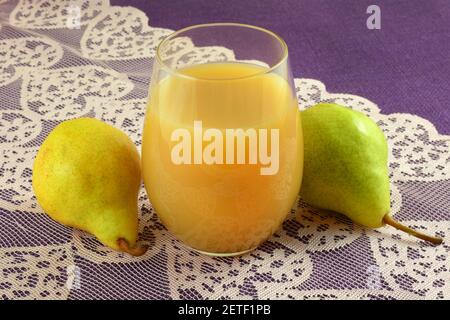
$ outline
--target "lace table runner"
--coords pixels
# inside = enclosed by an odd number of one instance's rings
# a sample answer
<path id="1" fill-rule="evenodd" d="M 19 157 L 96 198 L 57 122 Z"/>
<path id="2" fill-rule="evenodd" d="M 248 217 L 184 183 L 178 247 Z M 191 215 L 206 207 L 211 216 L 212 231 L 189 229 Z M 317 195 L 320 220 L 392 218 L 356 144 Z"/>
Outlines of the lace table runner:
<path id="1" fill-rule="evenodd" d="M 158 221 L 143 189 L 140 195 L 140 239 L 150 245 L 150 250 L 144 256 L 136 258 L 110 250 L 86 233 L 63 226 L 50 219 L 37 204 L 31 186 L 32 163 L 40 144 L 53 127 L 63 120 L 84 116 L 96 117 L 124 130 L 140 148 L 142 126 L 155 46 L 173 30 L 149 27 L 147 14 L 132 7 L 111 6 L 107 0 L 59 1 L 42 0 L 28 1 L 0 0 L 0 150 L 2 157 L 0 172 L 0 298 L 5 299 L 66 299 L 107 298 L 186 299 L 319 299 L 450 299 L 449 243 L 450 223 L 450 136 L 440 135 L 430 121 L 411 114 L 384 114 L 377 105 L 361 97 L 327 92 L 324 84 L 314 79 L 295 79 L 296 91 L 301 108 L 307 108 L 319 102 L 336 102 L 363 112 L 376 121 L 388 138 L 390 149 L 390 170 L 392 189 L 392 211 L 396 218 L 409 226 L 444 237 L 448 243 L 434 247 L 388 227 L 376 230 L 365 229 L 338 215 L 329 215 L 307 207 L 300 202 L 276 235 L 251 254 L 233 258 L 210 258 L 189 250 L 173 237 Z M 203 61 L 235 60 L 232 50 L 221 47 L 196 47 L 188 39 L 169 51 L 174 63 L 180 64 Z"/>

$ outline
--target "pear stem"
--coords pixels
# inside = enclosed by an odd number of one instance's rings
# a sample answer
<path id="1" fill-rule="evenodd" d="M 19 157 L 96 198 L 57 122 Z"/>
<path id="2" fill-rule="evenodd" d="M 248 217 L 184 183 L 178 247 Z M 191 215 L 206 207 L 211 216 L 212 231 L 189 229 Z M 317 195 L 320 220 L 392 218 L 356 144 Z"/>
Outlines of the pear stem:
<path id="1" fill-rule="evenodd" d="M 383 222 L 397 229 L 407 233 L 422 240 L 430 242 L 436 245 L 442 244 L 443 240 L 443 239 L 438 237 L 434 237 L 420 232 L 403 225 L 391 217 L 390 215 L 386 214 L 383 218 Z"/>
<path id="2" fill-rule="evenodd" d="M 118 246 L 120 250 L 129 254 L 133 256 L 140 256 L 144 254 L 145 254 L 148 249 L 148 246 L 136 245 L 137 246 L 131 248 L 127 240 L 123 238 L 119 238 L 117 241 Z"/>

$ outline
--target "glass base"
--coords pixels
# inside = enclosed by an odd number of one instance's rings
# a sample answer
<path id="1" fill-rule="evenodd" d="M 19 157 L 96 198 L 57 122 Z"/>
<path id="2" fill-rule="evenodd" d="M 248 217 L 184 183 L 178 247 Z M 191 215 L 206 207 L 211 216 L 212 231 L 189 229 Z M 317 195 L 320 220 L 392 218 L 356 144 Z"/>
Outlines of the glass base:
<path id="1" fill-rule="evenodd" d="M 230 253 L 216 253 L 203 251 L 191 248 L 189 248 L 193 250 L 204 255 L 210 256 L 213 257 L 231 257 L 243 255 L 252 251 L 256 249 L 256 247 L 250 249 L 238 252 Z"/>

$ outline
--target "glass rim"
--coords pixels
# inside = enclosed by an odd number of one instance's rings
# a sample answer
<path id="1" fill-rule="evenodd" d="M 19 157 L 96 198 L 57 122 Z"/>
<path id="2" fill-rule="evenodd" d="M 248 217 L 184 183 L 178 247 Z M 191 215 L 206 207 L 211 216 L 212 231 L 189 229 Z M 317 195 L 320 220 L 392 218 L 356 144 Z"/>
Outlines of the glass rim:
<path id="1" fill-rule="evenodd" d="M 288 57 L 288 47 L 284 40 L 276 33 L 267 29 L 253 25 L 240 23 L 226 22 L 221 22 L 217 23 L 209 23 L 192 25 L 178 30 L 170 34 L 159 43 L 156 50 L 156 59 L 160 66 L 170 73 L 178 76 L 195 80 L 220 81 L 241 80 L 270 73 L 284 63 Z M 215 27 L 217 26 L 223 26 L 242 27 L 257 30 L 265 33 L 276 39 L 281 46 L 283 51 L 281 56 L 275 64 L 266 69 L 247 76 L 239 77 L 215 79 L 202 78 L 184 74 L 177 69 L 171 67 L 164 62 L 161 57 L 160 52 L 164 45 L 169 41 L 173 39 L 182 33 L 190 30 L 208 27 Z"/>

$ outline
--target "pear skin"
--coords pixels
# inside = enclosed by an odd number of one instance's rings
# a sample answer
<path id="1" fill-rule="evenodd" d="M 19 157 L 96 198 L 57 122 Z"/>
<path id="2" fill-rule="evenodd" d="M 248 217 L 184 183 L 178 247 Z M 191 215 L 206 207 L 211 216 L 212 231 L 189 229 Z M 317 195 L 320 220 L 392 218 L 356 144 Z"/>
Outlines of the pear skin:
<path id="1" fill-rule="evenodd" d="M 136 245 L 138 232 L 138 215 L 137 199 L 141 182 L 140 159 L 136 148 L 132 141 L 121 131 L 99 120 L 91 118 L 80 118 L 63 122 L 50 133 L 41 146 L 34 162 L 32 182 L 34 191 L 39 204 L 49 216 L 60 223 L 86 231 L 96 236 L 100 242 L 113 249 L 126 252 L 133 255 L 142 255 L 147 249 Z"/>
<path id="2" fill-rule="evenodd" d="M 314 206 L 343 213 L 356 222 L 367 227 L 376 228 L 383 226 L 383 216 L 390 211 L 390 189 L 387 164 L 388 156 L 388 147 L 382 132 L 376 124 L 362 113 L 343 107 L 332 104 L 320 104 L 306 110 L 302 113 L 305 149 L 304 174 L 301 195 L 304 200 Z"/>
<path id="3" fill-rule="evenodd" d="M 301 196 L 306 202 L 315 207 L 334 211 L 344 214 L 355 222 L 370 228 L 378 228 L 388 224 L 417 237 L 436 244 L 441 243 L 441 239 L 422 234 L 398 223 L 389 215 L 390 209 L 390 185 L 388 171 L 388 145 L 383 133 L 376 123 L 362 113 L 336 104 L 321 103 L 302 112 L 304 139 L 304 173 L 301 191 Z"/>

